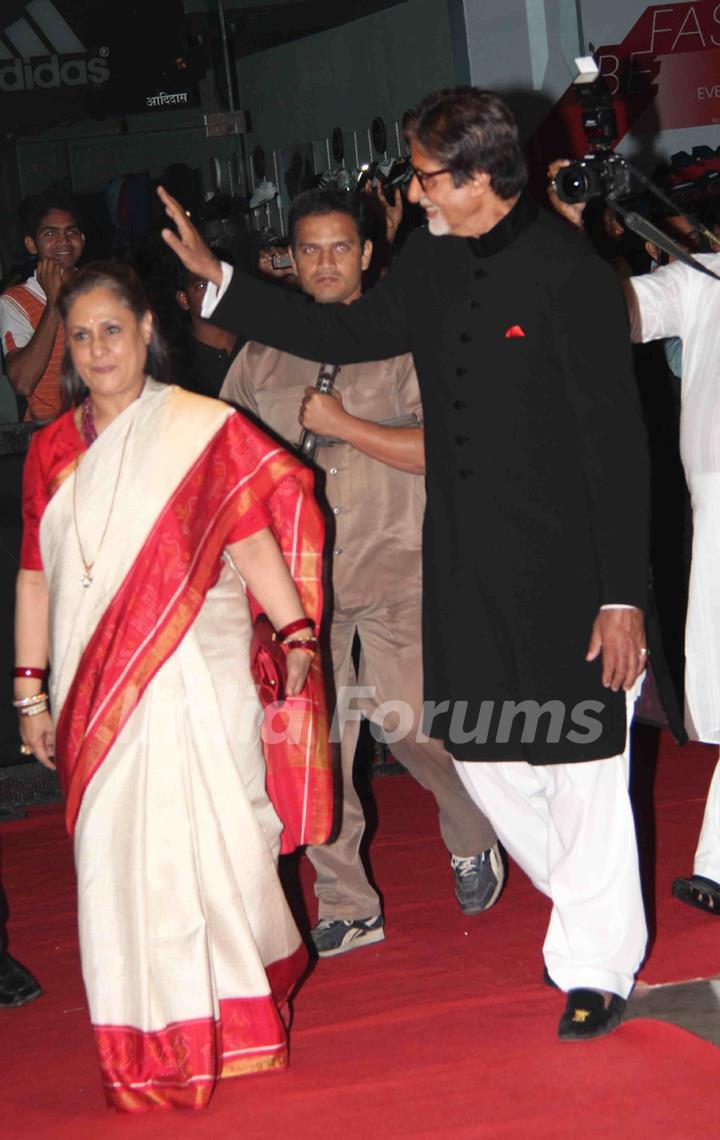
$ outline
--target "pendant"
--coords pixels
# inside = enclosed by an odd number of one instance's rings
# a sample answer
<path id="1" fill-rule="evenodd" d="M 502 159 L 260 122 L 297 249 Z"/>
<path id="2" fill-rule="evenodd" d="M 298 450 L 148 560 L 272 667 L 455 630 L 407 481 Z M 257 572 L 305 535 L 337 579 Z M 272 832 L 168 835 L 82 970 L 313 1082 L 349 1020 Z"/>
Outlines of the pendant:
<path id="1" fill-rule="evenodd" d="M 81 580 L 81 583 L 84 588 L 88 588 L 92 583 L 92 577 L 89 570 L 85 568 L 85 571 Z"/>

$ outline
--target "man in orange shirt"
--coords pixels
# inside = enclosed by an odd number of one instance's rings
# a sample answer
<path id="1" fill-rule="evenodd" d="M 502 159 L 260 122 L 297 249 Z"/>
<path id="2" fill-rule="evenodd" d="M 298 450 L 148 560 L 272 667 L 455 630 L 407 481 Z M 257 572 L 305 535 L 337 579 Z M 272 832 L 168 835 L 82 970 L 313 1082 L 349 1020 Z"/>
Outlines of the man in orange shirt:
<path id="1" fill-rule="evenodd" d="M 26 420 L 47 420 L 58 414 L 62 405 L 59 377 L 64 348 L 64 336 L 56 302 L 65 275 L 73 272 L 83 251 L 85 239 L 74 202 L 59 194 L 48 192 L 29 201 L 23 217 L 25 247 L 37 260 L 36 270 L 25 283 L 10 288 L 0 298 L 0 333 L 5 360 L 5 372 L 15 392 L 27 401 Z"/>

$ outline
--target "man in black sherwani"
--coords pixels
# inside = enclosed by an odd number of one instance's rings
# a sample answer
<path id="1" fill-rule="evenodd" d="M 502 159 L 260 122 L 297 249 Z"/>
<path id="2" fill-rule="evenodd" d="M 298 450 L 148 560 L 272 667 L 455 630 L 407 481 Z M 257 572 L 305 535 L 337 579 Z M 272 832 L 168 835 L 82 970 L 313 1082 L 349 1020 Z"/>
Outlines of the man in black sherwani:
<path id="1" fill-rule="evenodd" d="M 562 1040 L 583 1040 L 617 1026 L 647 944 L 635 836 L 628 794 L 628 721 L 645 660 L 644 619 L 647 554 L 648 478 L 645 436 L 635 390 L 624 301 L 613 273 L 562 221 L 540 210 L 524 191 L 526 174 L 514 119 L 500 98 L 469 87 L 429 95 L 418 107 L 407 128 L 414 174 L 408 196 L 426 210 L 428 229 L 413 233 L 385 280 L 352 306 L 317 305 L 248 278 L 215 261 L 177 204 L 160 192 L 178 232 L 163 235 L 188 268 L 211 281 L 202 314 L 240 335 L 307 358 L 342 364 L 414 353 L 425 414 L 427 502 L 423 542 L 425 699 L 429 732 L 444 740 L 470 793 L 491 820 L 507 849 L 554 904 L 544 948 L 546 980 L 568 994 L 558 1033 Z"/>

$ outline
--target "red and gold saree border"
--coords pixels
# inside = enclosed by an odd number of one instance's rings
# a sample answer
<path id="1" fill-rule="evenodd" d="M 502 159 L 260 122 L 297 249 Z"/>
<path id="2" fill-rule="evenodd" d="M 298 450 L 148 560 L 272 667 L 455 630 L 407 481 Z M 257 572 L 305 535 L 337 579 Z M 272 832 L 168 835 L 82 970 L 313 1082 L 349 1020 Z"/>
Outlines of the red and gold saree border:
<path id="1" fill-rule="evenodd" d="M 306 966 L 308 954 L 301 945 L 289 958 L 271 964 L 266 970 L 272 993 L 262 997 L 221 999 L 218 1020 L 208 1017 L 172 1023 L 157 1031 L 148 1032 L 129 1026 L 95 1025 L 94 1029 L 106 1099 L 111 1106 L 126 1112 L 143 1112 L 156 1107 L 202 1109 L 206 1106 L 219 1079 L 278 1070 L 287 1067 L 287 1032 L 279 1011 Z"/>

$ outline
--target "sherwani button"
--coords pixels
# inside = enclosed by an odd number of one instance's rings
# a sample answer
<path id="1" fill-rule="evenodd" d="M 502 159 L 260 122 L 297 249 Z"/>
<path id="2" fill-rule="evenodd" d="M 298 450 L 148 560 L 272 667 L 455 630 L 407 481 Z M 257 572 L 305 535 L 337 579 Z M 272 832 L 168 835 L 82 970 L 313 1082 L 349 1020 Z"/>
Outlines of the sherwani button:
<path id="1" fill-rule="evenodd" d="M 456 371 L 456 376 L 461 377 L 465 376 L 467 372 L 466 367 L 458 366 L 455 371 Z"/>
<path id="2" fill-rule="evenodd" d="M 463 410 L 467 406 L 465 401 L 459 400 L 455 400 L 452 405 L 455 411 L 459 411 Z"/>
<path id="3" fill-rule="evenodd" d="M 473 310 L 479 309 L 481 306 L 481 302 L 475 299 L 470 301 L 470 308 Z"/>
<path id="4" fill-rule="evenodd" d="M 467 343 L 471 342 L 472 338 L 468 333 L 464 332 L 460 334 L 459 339 L 461 343 Z"/>
<path id="5" fill-rule="evenodd" d="M 334 476 L 338 474 L 338 469 L 335 467 L 333 467 L 329 469 L 329 474 Z"/>
<path id="6" fill-rule="evenodd" d="M 337 506 L 336 506 L 332 508 L 333 514 L 338 515 L 341 511 L 341 507 Z"/>
<path id="7" fill-rule="evenodd" d="M 481 269 L 477 269 L 474 273 L 475 278 L 479 280 L 484 278 L 487 276 L 486 271 Z"/>
<path id="8" fill-rule="evenodd" d="M 466 468 L 460 468 L 458 473 L 460 478 L 468 478 L 474 475 L 474 470 Z"/>
<path id="9" fill-rule="evenodd" d="M 462 434 L 458 434 L 455 438 L 456 443 L 461 446 L 468 442 L 470 438 Z"/>

